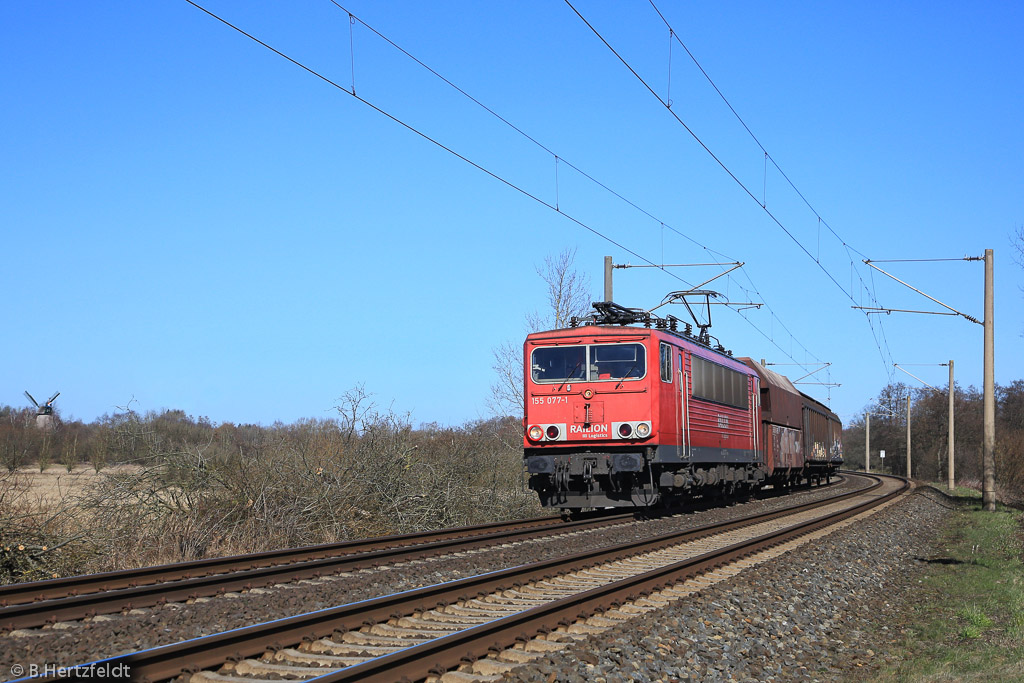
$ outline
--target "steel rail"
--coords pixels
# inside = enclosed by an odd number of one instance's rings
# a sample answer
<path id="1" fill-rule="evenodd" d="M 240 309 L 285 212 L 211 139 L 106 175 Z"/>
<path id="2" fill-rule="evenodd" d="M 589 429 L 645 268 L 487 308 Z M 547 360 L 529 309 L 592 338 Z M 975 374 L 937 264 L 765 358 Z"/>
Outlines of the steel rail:
<path id="1" fill-rule="evenodd" d="M 909 482 L 904 481 L 903 486 L 885 495 L 827 517 L 816 519 L 716 550 L 578 594 L 528 609 L 522 612 L 474 627 L 328 674 L 312 679 L 320 683 L 347 683 L 354 681 L 387 683 L 398 680 L 418 680 L 430 675 L 438 675 L 491 653 L 506 649 L 523 640 L 524 634 L 539 634 L 560 625 L 566 625 L 627 601 L 633 600 L 810 533 L 856 515 L 895 497 L 907 489 Z"/>
<path id="2" fill-rule="evenodd" d="M 632 517 L 632 512 L 584 520 L 534 525 L 520 523 L 514 528 L 469 536 L 455 535 L 451 532 L 429 532 L 440 540 L 390 548 L 383 539 L 373 539 L 365 544 L 375 549 L 355 553 L 231 571 L 203 576 L 152 583 L 124 588 L 93 592 L 0 607 L 0 631 L 36 627 L 55 622 L 75 620 L 100 614 L 110 614 L 127 610 L 306 579 L 318 578 L 336 573 L 356 571 L 376 566 L 484 547 L 525 537 L 532 538 L 612 525 Z M 495 526 L 509 526 L 514 523 L 503 523 Z"/>
<path id="3" fill-rule="evenodd" d="M 255 625 L 104 660 L 107 666 L 127 665 L 135 681 L 160 681 L 219 665 L 227 661 L 237 661 L 296 643 L 315 640 L 370 624 L 537 581 L 735 529 L 798 513 L 869 493 L 883 484 L 877 475 L 864 475 L 876 481 L 872 486 L 826 499 L 728 522 L 722 522 L 617 546 L 587 551 L 558 559 L 539 562 Z M 403 652 L 415 653 L 414 660 L 426 657 L 428 643 L 315 679 L 319 681 L 352 680 L 333 676 L 364 674 L 373 663 L 382 663 L 387 667 L 397 666 Z M 428 669 L 457 657 L 456 664 L 467 653 L 457 634 L 440 639 L 450 644 L 454 642 L 458 655 L 431 654 L 432 659 L 418 676 L 426 675 Z M 497 636 L 483 625 L 465 631 L 488 642 L 480 656 L 496 642 L 515 642 L 516 635 Z M 585 612 L 579 599 L 594 592 L 590 591 L 561 601 L 581 615 Z M 397 680 L 402 676 L 393 669 L 382 669 L 377 680 Z M 501 620 L 516 619 L 524 615 L 540 615 L 541 606 Z M 517 636 L 522 633 L 528 621 L 515 628 Z M 551 622 L 547 616 L 535 623 Z M 885 498 L 875 498 L 870 504 L 881 502 Z M 750 549 L 737 549 L 749 555 Z M 650 589 L 633 587 L 633 591 Z"/>
<path id="4" fill-rule="evenodd" d="M 317 559 L 393 547 L 400 544 L 411 545 L 458 537 L 465 537 L 516 528 L 533 528 L 562 523 L 558 516 L 533 519 L 491 523 L 458 528 L 382 537 L 253 553 L 85 575 L 79 575 L 26 583 L 0 585 L 0 606 L 57 598 L 70 595 L 134 587 L 147 583 L 156 583 L 273 565 Z"/>
<path id="5" fill-rule="evenodd" d="M 280 550 L 41 581 L 0 586 L 0 631 L 36 627 L 50 623 L 104 614 L 304 579 L 316 578 L 341 571 L 352 571 L 385 563 L 413 559 L 510 540 L 522 535 L 541 536 L 615 524 L 636 514 L 631 512 L 613 514 L 589 512 L 571 521 L 562 521 L 555 517 L 521 520 Z M 713 505 L 698 503 L 691 509 L 698 510 Z M 772 492 L 761 493 L 761 498 L 773 497 Z"/>

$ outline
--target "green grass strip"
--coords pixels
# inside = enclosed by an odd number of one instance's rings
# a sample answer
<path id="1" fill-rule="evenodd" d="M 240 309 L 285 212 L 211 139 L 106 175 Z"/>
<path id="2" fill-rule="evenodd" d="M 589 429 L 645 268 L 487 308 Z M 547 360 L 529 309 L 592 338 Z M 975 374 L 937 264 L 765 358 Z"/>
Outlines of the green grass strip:
<path id="1" fill-rule="evenodd" d="M 910 597 L 905 627 L 907 636 L 898 655 L 902 663 L 879 672 L 879 681 L 983 681 L 987 682 L 1024 681 L 1024 521 L 1022 512 L 999 506 L 996 512 L 982 512 L 978 492 L 959 488 L 951 501 L 957 509 L 938 544 L 939 554 L 927 559 L 928 567 L 919 585 L 919 591 Z"/>

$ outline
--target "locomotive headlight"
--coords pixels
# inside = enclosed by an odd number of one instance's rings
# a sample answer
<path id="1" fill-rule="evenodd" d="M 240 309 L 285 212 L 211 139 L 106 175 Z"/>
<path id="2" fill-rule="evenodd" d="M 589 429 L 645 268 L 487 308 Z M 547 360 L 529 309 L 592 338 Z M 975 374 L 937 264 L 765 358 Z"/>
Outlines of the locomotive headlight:
<path id="1" fill-rule="evenodd" d="M 651 429 L 650 424 L 645 422 L 637 423 L 636 429 L 636 433 L 638 437 L 643 438 L 647 437 L 650 433 Z"/>
<path id="2" fill-rule="evenodd" d="M 541 427 L 535 425 L 530 427 L 528 431 L 528 435 L 529 439 L 535 441 L 539 441 L 543 436 L 544 432 Z"/>
<path id="3" fill-rule="evenodd" d="M 587 400 L 591 399 L 592 398 L 594 394 L 593 390 L 588 388 L 588 389 L 584 390 L 582 394 L 583 398 Z"/>
<path id="4" fill-rule="evenodd" d="M 619 426 L 618 431 L 619 435 L 624 438 L 628 438 L 632 433 L 632 426 L 628 423 L 623 423 Z"/>
<path id="5" fill-rule="evenodd" d="M 558 427 L 554 425 L 547 426 L 546 434 L 548 438 L 553 440 L 558 438 L 560 432 Z"/>

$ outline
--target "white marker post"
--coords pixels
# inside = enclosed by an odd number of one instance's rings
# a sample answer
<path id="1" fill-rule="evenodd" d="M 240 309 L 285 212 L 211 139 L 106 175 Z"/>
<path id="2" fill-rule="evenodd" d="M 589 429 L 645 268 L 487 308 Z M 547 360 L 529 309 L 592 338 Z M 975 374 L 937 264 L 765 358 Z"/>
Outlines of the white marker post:
<path id="1" fill-rule="evenodd" d="M 882 462 L 881 461 L 880 469 L 884 471 L 884 466 L 885 450 L 880 450 L 880 456 L 879 456 Z"/>

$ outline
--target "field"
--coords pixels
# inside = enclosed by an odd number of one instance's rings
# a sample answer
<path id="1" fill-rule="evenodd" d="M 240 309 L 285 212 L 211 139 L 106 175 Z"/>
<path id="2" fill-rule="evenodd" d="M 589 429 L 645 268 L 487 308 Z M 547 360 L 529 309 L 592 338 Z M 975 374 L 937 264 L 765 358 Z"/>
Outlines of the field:
<path id="1" fill-rule="evenodd" d="M 78 464 L 69 472 L 65 467 L 53 464 L 40 473 L 39 467 L 21 467 L 11 477 L 12 492 L 20 498 L 41 510 L 67 504 L 84 494 L 97 484 L 114 474 L 138 472 L 142 468 L 136 465 L 116 465 L 104 469 L 98 474 L 92 466 Z"/>

